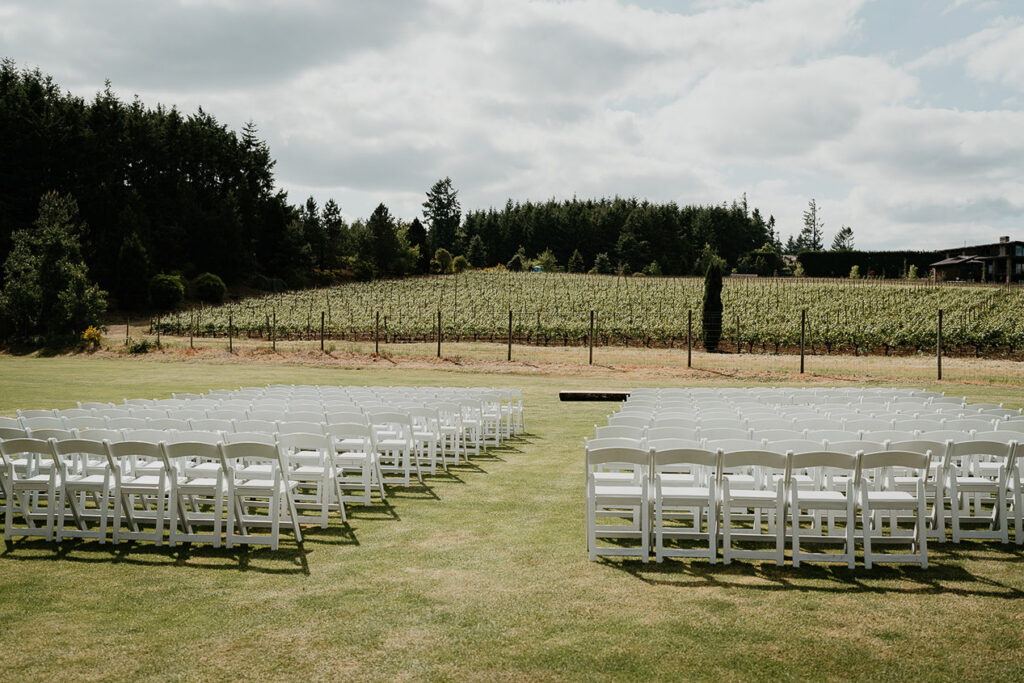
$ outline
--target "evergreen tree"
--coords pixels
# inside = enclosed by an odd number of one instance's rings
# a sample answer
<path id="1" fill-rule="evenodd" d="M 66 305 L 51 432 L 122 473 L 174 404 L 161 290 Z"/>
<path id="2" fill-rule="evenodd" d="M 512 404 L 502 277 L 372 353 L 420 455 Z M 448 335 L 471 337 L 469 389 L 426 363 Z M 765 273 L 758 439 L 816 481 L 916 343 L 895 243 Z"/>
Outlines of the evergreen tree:
<path id="1" fill-rule="evenodd" d="M 407 239 L 410 246 L 419 248 L 419 253 L 413 270 L 418 273 L 424 273 L 428 272 L 431 259 L 427 233 L 424 227 L 418 218 L 414 218 L 407 231 Z"/>
<path id="2" fill-rule="evenodd" d="M 148 255 L 137 233 L 131 232 L 124 240 L 119 250 L 117 259 L 118 269 L 116 279 L 117 287 L 114 293 L 121 308 L 131 311 L 137 311 L 144 307 L 146 303 L 150 268 Z"/>
<path id="3" fill-rule="evenodd" d="M 853 234 L 852 228 L 844 225 L 837 233 L 834 238 L 831 247 L 831 251 L 851 251 L 854 249 Z"/>
<path id="4" fill-rule="evenodd" d="M 722 285 L 722 271 L 718 261 L 712 261 L 708 267 L 705 276 L 705 283 L 702 310 L 703 345 L 706 351 L 712 352 L 717 350 L 722 331 L 723 306 L 721 297 Z"/>
<path id="5" fill-rule="evenodd" d="M 444 248 L 452 252 L 459 252 L 458 231 L 461 220 L 461 208 L 450 177 L 437 181 L 426 194 L 427 200 L 423 203 L 424 217 L 430 226 L 430 236 L 431 246 L 435 249 Z"/>
<path id="6" fill-rule="evenodd" d="M 568 272 L 573 273 L 580 273 L 585 271 L 585 264 L 583 258 L 578 249 L 575 249 L 570 257 L 568 264 Z"/>
<path id="7" fill-rule="evenodd" d="M 475 268 L 482 268 L 486 266 L 487 257 L 485 247 L 481 236 L 477 234 L 472 237 L 469 242 L 466 253 L 466 258 L 469 264 Z"/>
<path id="8" fill-rule="evenodd" d="M 823 248 L 823 232 L 824 223 L 819 219 L 817 203 L 813 198 L 808 203 L 808 208 L 803 214 L 804 225 L 797 240 L 797 245 L 800 250 L 821 251 Z"/>
<path id="9" fill-rule="evenodd" d="M 324 206 L 321 216 L 321 222 L 326 242 L 325 254 L 322 267 L 332 269 L 340 268 L 345 256 L 349 254 L 351 250 L 349 242 L 348 228 L 342 216 L 339 205 L 332 199 L 328 199 Z"/>
<path id="10" fill-rule="evenodd" d="M 381 202 L 366 223 L 372 241 L 371 260 L 377 277 L 386 277 L 404 274 L 405 264 L 404 260 L 406 255 L 403 251 L 403 246 L 399 237 L 396 222 L 385 205 Z"/>
<path id="11" fill-rule="evenodd" d="M 597 274 L 603 274 L 608 275 L 615 274 L 615 269 L 607 253 L 600 253 L 596 255 L 593 266 L 592 271 Z"/>
<path id="12" fill-rule="evenodd" d="M 12 248 L 4 264 L 5 286 L 0 302 L 5 338 L 21 341 L 64 343 L 76 340 L 89 325 L 99 326 L 101 317 L 106 309 L 105 293 L 89 280 L 86 265 L 82 257 L 79 239 L 84 227 L 79 220 L 77 204 L 71 196 L 51 192 L 44 195 L 40 201 L 38 218 L 31 228 L 13 232 Z"/>
<path id="13" fill-rule="evenodd" d="M 544 272 L 556 272 L 558 269 L 558 265 L 556 257 L 550 248 L 546 248 L 543 252 L 538 255 L 536 259 L 537 265 L 539 265 Z"/>

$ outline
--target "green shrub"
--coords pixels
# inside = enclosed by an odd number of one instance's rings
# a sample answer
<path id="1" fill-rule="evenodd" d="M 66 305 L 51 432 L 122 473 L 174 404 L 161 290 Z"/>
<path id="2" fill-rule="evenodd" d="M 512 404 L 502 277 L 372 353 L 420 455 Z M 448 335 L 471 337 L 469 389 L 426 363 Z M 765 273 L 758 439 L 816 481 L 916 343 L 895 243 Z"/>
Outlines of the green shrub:
<path id="1" fill-rule="evenodd" d="M 149 295 L 152 305 L 159 310 L 172 310 L 180 306 L 184 298 L 185 289 L 181 279 L 175 275 L 159 274 L 152 277 L 149 283 Z"/>
<path id="2" fill-rule="evenodd" d="M 218 304 L 222 303 L 226 294 L 227 290 L 226 286 L 220 277 L 212 273 L 207 272 L 201 274 L 195 278 L 192 283 L 192 288 L 195 295 L 199 300 L 208 303 Z"/>
<path id="3" fill-rule="evenodd" d="M 454 258 L 452 262 L 452 268 L 455 273 L 461 273 L 467 270 L 471 265 L 464 255 L 459 255 Z"/>
<path id="4" fill-rule="evenodd" d="M 128 338 L 128 352 L 131 354 L 146 354 L 153 348 L 155 348 L 155 344 L 144 338 L 139 340 Z"/>
<path id="5" fill-rule="evenodd" d="M 849 279 L 860 279 L 860 270 L 858 265 L 853 265 L 850 270 L 849 275 Z"/>

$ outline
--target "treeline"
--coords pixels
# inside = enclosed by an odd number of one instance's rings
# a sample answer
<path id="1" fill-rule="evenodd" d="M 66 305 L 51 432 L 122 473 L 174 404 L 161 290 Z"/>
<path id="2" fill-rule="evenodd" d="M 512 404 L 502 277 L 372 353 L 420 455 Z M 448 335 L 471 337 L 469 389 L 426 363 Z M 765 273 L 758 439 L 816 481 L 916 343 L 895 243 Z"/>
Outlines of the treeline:
<path id="1" fill-rule="evenodd" d="M 503 208 L 463 212 L 451 179 L 440 180 L 426 193 L 421 220 L 401 221 L 382 203 L 369 218 L 346 222 L 335 200 L 320 206 L 311 198 L 296 207 L 275 185 L 271 152 L 251 122 L 238 134 L 201 109 L 186 116 L 173 107 L 121 101 L 108 86 L 89 100 L 64 92 L 40 70 L 22 70 L 9 58 L 0 62 L 0 263 L 4 263 L 4 292 L 15 274 L 43 265 L 46 240 L 66 240 L 62 248 L 81 281 L 74 287 L 101 287 L 89 309 L 103 308 L 102 300 L 124 310 L 174 306 L 186 292 L 197 298 L 218 298 L 225 282 L 272 290 L 476 267 L 542 268 L 557 270 L 660 274 L 702 274 L 712 260 L 729 269 L 770 275 L 783 269 L 773 220 L 747 208 L 745 199 L 726 206 L 680 206 L 624 198 L 514 203 L 510 200 Z M 40 234 L 58 222 L 62 226 L 44 239 Z M 21 335 L 26 338 L 43 333 L 39 326 Z M 22 297 L 22 306 L 31 309 L 31 297 Z M 8 315 L 3 329 L 16 327 Z"/>
<path id="2" fill-rule="evenodd" d="M 570 270 L 601 270 L 610 266 L 614 272 L 674 275 L 704 274 L 709 255 L 714 254 L 730 268 L 752 273 L 755 267 L 748 255 L 767 245 L 775 255 L 780 251 L 772 217 L 765 221 L 758 209 L 748 210 L 745 200 L 717 206 L 679 206 L 674 203 L 658 204 L 616 197 L 612 199 L 508 203 L 503 208 L 468 212 L 461 227 L 461 242 L 452 247 L 467 255 L 473 266 L 491 266 L 508 263 L 516 254 L 537 260 L 548 250 L 558 266 Z M 772 270 L 778 270 L 781 260 L 771 262 Z M 577 268 L 570 267 L 575 255 Z"/>

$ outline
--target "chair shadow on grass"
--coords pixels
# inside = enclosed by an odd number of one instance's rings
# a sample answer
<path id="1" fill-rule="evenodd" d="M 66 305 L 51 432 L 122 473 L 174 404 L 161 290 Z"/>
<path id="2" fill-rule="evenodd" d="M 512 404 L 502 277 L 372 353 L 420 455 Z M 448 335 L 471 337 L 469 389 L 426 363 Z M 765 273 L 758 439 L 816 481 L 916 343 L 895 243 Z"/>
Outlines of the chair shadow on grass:
<path id="1" fill-rule="evenodd" d="M 645 564 L 637 558 L 600 558 L 599 563 L 626 573 L 650 585 L 689 589 L 724 588 L 744 590 L 849 593 L 888 593 L 928 595 L 942 594 L 1009 599 L 1024 599 L 1024 590 L 971 571 L 960 563 L 966 562 L 993 561 L 1021 563 L 1024 559 L 1024 550 L 1020 546 L 977 542 L 958 546 L 951 544 L 937 544 L 929 549 L 929 566 L 925 570 L 916 565 L 875 563 L 871 569 L 864 568 L 859 553 L 856 567 L 852 569 L 840 564 L 804 562 L 798 567 L 792 567 L 787 551 L 787 564 L 780 567 L 771 562 L 734 561 L 728 566 L 719 561 L 712 566 L 706 559 L 668 557 L 660 564 L 653 561 Z"/>
<path id="2" fill-rule="evenodd" d="M 306 542 L 296 543 L 287 536 L 276 551 L 264 546 L 239 545 L 230 549 L 223 547 L 217 548 L 207 544 L 182 543 L 171 547 L 165 543 L 159 546 L 147 542 L 123 541 L 116 545 L 109 543 L 100 544 L 92 539 L 68 539 L 56 544 L 40 539 L 6 541 L 6 549 L 0 555 L 0 559 L 20 561 L 63 561 L 90 564 L 104 563 L 149 566 L 172 566 L 208 570 L 224 570 L 282 575 L 310 575 Z"/>

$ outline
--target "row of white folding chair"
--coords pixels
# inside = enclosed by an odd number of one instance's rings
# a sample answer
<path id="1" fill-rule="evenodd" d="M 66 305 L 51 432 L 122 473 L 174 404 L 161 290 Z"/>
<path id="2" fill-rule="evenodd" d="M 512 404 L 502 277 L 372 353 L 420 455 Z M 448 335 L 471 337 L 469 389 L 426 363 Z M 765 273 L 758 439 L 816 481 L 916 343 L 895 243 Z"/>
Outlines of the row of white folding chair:
<path id="1" fill-rule="evenodd" d="M 789 534 L 792 539 L 794 566 L 805 560 L 843 561 L 852 567 L 855 530 L 854 509 L 860 507 L 862 521 L 859 535 L 863 540 L 865 567 L 870 567 L 874 561 L 927 563 L 924 483 L 931 455 L 904 451 L 859 452 L 853 455 L 834 451 L 782 454 L 760 450 L 730 452 L 685 448 L 663 451 L 623 448 L 600 448 L 587 450 L 587 522 L 588 548 L 592 561 L 601 554 L 638 555 L 646 562 L 651 534 L 648 507 L 653 502 L 655 510 L 654 534 L 657 560 L 669 555 L 700 556 L 715 562 L 721 520 L 722 555 L 726 564 L 736 557 L 773 560 L 782 565 L 787 524 L 787 507 L 793 511 Z M 707 550 L 669 549 L 664 546 L 666 510 L 677 516 L 689 509 L 696 509 L 690 530 L 668 532 L 672 535 L 707 539 Z M 810 490 L 791 484 L 794 468 L 837 470 L 846 485 L 845 490 L 824 489 Z M 878 510 L 915 512 L 913 535 L 899 535 L 890 524 L 890 535 L 883 535 Z M 918 480 L 914 493 L 885 489 L 884 471 L 896 467 L 916 469 Z M 705 484 L 678 486 L 670 477 L 681 465 L 714 469 L 715 473 Z M 829 532 L 801 538 L 802 511 L 830 513 Z M 804 553 L 800 547 L 801 540 L 844 543 L 844 553 Z M 873 553 L 872 542 L 902 542 L 911 545 L 910 553 L 897 555 Z M 604 537 L 640 538 L 641 548 L 599 548 L 597 540 Z M 755 529 L 733 529 L 732 518 L 736 509 L 754 510 Z M 602 480 L 598 470 L 611 466 L 624 468 L 632 474 L 632 479 Z M 733 469 L 748 470 L 753 467 L 762 472 L 761 477 L 742 485 L 728 474 Z M 733 540 L 771 542 L 775 547 L 769 551 L 734 548 Z M 600 525 L 597 520 L 603 516 L 632 517 L 629 525 Z M 835 536 L 833 518 L 844 512 L 842 535 Z M 762 510 L 769 521 L 765 532 L 761 519 Z M 868 480 L 862 475 L 867 471 L 876 474 Z"/>
<path id="2" fill-rule="evenodd" d="M 292 529 L 297 541 L 301 541 L 299 519 L 291 496 L 296 486 L 288 480 L 286 459 L 277 445 L 263 442 L 216 443 L 196 442 L 109 441 L 16 439 L 0 442 L 0 455 L 9 474 L 7 478 L 12 494 L 5 512 L 5 539 L 16 536 L 41 536 L 49 540 L 71 537 L 90 537 L 105 541 L 108 523 L 112 523 L 113 543 L 123 540 L 151 540 L 162 545 L 164 522 L 169 524 L 169 542 L 196 541 L 220 544 L 221 512 L 222 500 L 227 499 L 226 545 L 262 543 L 278 548 L 280 527 Z M 69 468 L 67 456 L 84 455 L 107 460 L 108 468 L 102 476 Z M 219 462 L 214 476 L 192 476 L 185 461 Z M 48 460 L 48 473 L 20 470 L 14 463 L 20 459 Z M 124 465 L 135 458 L 161 463 L 159 467 L 137 475 Z M 216 508 L 212 515 L 185 501 L 198 498 L 211 501 Z M 252 534 L 249 528 L 266 525 L 272 532 L 268 535 Z M 253 477 L 245 472 L 261 462 L 261 476 Z M 205 525 L 214 527 L 209 534 L 196 533 L 193 528 Z M 15 529 L 15 517 L 20 517 L 26 526 Z M 86 495 L 96 503 L 92 509 L 85 506 Z M 95 521 L 98 528 L 89 529 L 89 521 Z M 68 528 L 67 519 L 72 519 L 75 528 Z M 265 507 L 267 515 L 255 514 Z"/>

